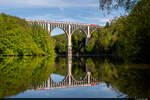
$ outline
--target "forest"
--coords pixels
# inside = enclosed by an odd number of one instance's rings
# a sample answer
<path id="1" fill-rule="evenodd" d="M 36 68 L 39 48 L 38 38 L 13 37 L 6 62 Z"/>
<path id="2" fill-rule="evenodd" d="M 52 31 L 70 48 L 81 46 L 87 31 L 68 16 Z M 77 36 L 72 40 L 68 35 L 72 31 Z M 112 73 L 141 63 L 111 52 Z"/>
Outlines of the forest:
<path id="1" fill-rule="evenodd" d="M 54 40 L 46 33 L 49 33 L 40 26 L 30 24 L 23 19 L 21 19 L 17 17 L 11 16 L 3 13 L 1 14 L 0 15 L 0 53 L 1 57 L 3 55 L 27 56 L 44 55 L 55 55 L 54 47 L 55 45 L 55 40 Z"/>
<path id="2" fill-rule="evenodd" d="M 150 1 L 148 0 L 139 0 L 128 14 L 114 19 L 111 21 L 106 23 L 105 27 L 97 30 L 93 32 L 91 37 L 89 40 L 87 45 L 85 45 L 86 36 L 83 32 L 82 30 L 78 30 L 73 33 L 72 38 L 72 51 L 74 55 L 99 55 L 97 56 L 106 55 L 117 56 L 125 61 L 149 63 L 148 59 L 150 55 L 149 50 L 150 52 Z M 60 35 L 54 36 L 52 37 L 48 35 L 48 31 L 45 30 L 40 26 L 28 24 L 24 19 L 22 19 L 2 13 L 1 15 L 0 13 L 0 55 L 22 55 L 20 56 L 27 55 L 54 55 L 56 54 L 61 55 L 65 55 L 66 53 L 66 49 L 67 43 L 65 33 L 64 35 Z"/>
<path id="3" fill-rule="evenodd" d="M 149 63 L 149 59 L 150 55 L 149 50 L 150 52 L 150 5 L 150 1 L 148 0 L 142 0 L 138 2 L 137 3 L 133 9 L 132 9 L 128 15 L 121 16 L 120 18 L 116 18 L 111 21 L 106 23 L 105 27 L 98 30 L 92 33 L 92 35 L 89 41 L 87 46 L 85 46 L 85 39 L 86 37 L 83 32 L 79 30 L 73 33 L 72 39 L 72 43 L 73 53 L 79 55 L 77 54 L 83 55 L 81 54 L 92 55 L 112 55 L 117 56 L 125 61 Z M 61 48 L 59 52 L 57 51 L 56 53 L 64 52 L 67 50 L 63 49 L 66 44 L 65 38 L 65 34 L 64 36 L 60 35 L 62 36 L 57 36 L 57 40 L 61 41 L 61 46 L 57 45 L 56 48 Z"/>

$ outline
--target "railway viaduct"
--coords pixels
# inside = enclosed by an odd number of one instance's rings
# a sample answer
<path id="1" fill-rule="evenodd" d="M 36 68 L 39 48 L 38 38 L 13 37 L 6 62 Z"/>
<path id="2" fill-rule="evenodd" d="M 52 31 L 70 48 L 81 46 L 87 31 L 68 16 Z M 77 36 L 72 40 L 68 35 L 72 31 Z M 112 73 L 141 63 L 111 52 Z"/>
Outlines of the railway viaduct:
<path id="1" fill-rule="evenodd" d="M 73 33 L 77 30 L 79 30 L 83 31 L 83 32 L 86 36 L 86 44 L 85 42 L 86 46 L 89 39 L 91 36 L 92 32 L 94 32 L 94 31 L 99 29 L 103 27 L 98 25 L 92 24 L 83 24 L 73 23 L 67 22 L 69 23 L 65 22 L 57 22 L 47 21 L 31 20 L 26 20 L 30 23 L 33 24 L 37 24 L 41 26 L 48 31 L 48 34 L 52 34 L 51 33 L 55 28 L 59 28 L 63 30 L 65 33 L 67 37 L 67 54 L 68 56 L 72 56 L 72 48 L 71 37 Z"/>

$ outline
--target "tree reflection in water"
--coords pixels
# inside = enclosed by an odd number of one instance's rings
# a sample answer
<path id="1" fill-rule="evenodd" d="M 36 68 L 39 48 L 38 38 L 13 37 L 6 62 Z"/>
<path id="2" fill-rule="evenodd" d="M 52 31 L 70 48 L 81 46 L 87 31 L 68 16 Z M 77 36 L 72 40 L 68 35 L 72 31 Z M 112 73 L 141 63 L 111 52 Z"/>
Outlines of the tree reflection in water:
<path id="1" fill-rule="evenodd" d="M 72 73 L 73 77 L 77 80 L 81 80 L 85 77 L 87 70 L 91 73 L 92 77 L 93 77 L 101 82 L 103 82 L 112 87 L 114 91 L 115 91 L 128 95 L 128 97 L 139 97 L 141 98 L 150 97 L 150 85 L 149 87 L 150 81 L 150 65 L 142 64 L 131 64 L 115 63 L 109 59 L 103 59 L 87 57 L 81 57 L 79 58 L 72 58 Z M 1 58 L 0 61 L 0 97 L 8 97 L 13 95 L 18 94 L 32 88 L 36 89 L 36 88 L 49 78 L 51 74 L 57 74 L 63 76 L 67 75 L 67 59 L 64 57 L 57 57 L 55 60 L 55 57 L 26 57 L 22 58 L 16 57 L 15 58 L 11 57 L 7 57 L 5 58 Z"/>
<path id="2" fill-rule="evenodd" d="M 37 58 L 31 57 L 26 57 L 22 58 L 16 57 L 9 57 L 5 58 L 1 58 L 0 67 L 0 98 L 11 96 L 17 94 L 21 92 L 23 92 L 32 87 L 36 88 L 40 83 L 41 85 L 43 81 L 47 80 L 49 74 L 56 70 L 54 66 L 54 57 L 35 57 Z"/>

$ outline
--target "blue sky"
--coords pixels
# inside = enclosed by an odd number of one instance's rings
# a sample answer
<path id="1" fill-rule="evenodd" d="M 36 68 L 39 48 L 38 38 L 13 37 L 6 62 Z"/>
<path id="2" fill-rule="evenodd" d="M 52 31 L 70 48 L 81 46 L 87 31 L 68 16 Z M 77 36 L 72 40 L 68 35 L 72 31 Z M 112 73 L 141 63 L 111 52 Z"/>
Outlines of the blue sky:
<path id="1" fill-rule="evenodd" d="M 113 10 L 110 15 L 103 14 L 105 13 L 99 9 L 99 0 L 0 0 L 0 13 L 2 13 L 2 12 L 16 16 L 27 19 L 40 20 L 60 21 L 70 22 L 83 23 L 88 24 L 92 24 L 105 25 L 106 22 L 113 18 L 113 17 L 122 15 L 125 12 L 121 9 L 116 11 L 117 10 Z M 54 35 L 64 32 L 57 29 L 51 33 Z"/>

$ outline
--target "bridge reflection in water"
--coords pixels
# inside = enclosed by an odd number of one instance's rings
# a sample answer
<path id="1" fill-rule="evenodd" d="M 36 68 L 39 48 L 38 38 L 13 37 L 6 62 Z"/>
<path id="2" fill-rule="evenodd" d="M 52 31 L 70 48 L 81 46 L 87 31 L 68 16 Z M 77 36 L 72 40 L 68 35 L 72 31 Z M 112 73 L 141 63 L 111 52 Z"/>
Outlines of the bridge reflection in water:
<path id="1" fill-rule="evenodd" d="M 99 84 L 101 82 L 98 80 L 93 78 L 91 74 L 91 72 L 89 72 L 87 64 L 86 65 L 86 74 L 83 80 L 79 80 L 81 81 L 75 79 L 72 74 L 72 56 L 67 56 L 67 73 L 65 77 L 62 81 L 58 83 L 56 82 L 50 77 L 45 82 L 44 81 L 42 85 L 38 86 L 37 90 L 38 89 L 43 90 L 47 89 L 62 88 L 74 87 L 85 86 L 90 86 Z"/>

